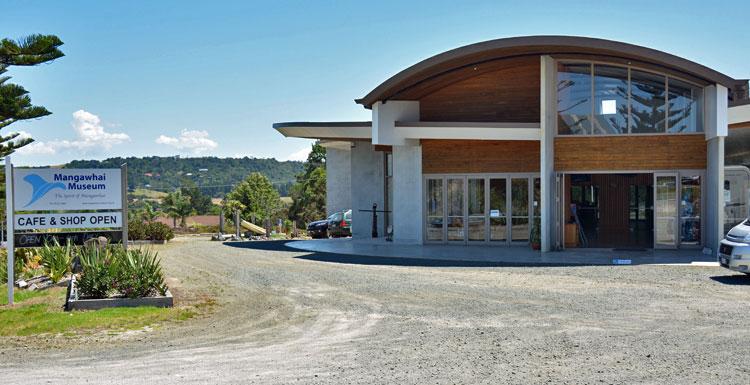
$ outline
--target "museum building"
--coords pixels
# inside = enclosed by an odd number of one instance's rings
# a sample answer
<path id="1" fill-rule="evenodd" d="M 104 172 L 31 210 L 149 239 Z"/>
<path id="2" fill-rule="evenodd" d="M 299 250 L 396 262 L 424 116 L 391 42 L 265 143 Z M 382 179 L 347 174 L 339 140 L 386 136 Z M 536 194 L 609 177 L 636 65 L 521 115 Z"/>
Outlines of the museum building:
<path id="1" fill-rule="evenodd" d="M 529 36 L 493 40 L 465 46 L 433 56 L 394 75 L 355 102 L 372 111 L 371 122 L 291 122 L 274 124 L 274 128 L 287 137 L 319 139 L 327 149 L 327 211 L 353 209 L 353 238 L 371 238 L 373 203 L 379 212 L 378 234 L 395 242 L 498 245 L 526 244 L 538 233 L 542 251 L 581 247 L 613 249 L 708 248 L 715 254 L 724 231 L 724 188 L 725 144 L 731 128 L 750 128 L 750 106 L 747 102 L 748 83 L 683 58 L 649 48 L 614 41 L 573 36 Z"/>

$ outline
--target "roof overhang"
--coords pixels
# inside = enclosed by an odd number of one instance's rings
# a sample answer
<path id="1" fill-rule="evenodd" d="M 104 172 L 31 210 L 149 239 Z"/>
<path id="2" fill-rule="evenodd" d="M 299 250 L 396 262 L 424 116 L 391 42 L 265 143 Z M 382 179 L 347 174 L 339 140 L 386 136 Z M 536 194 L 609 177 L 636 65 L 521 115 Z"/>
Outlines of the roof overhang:
<path id="1" fill-rule="evenodd" d="M 584 55 L 645 63 L 653 67 L 663 68 L 673 73 L 683 74 L 688 77 L 702 80 L 709 84 L 720 84 L 730 89 L 739 83 L 731 77 L 697 63 L 665 52 L 626 43 L 602 39 L 571 36 L 527 36 L 492 40 L 469 45 L 442 53 L 420 62 L 398 73 L 378 86 L 365 96 L 355 101 L 369 109 L 377 101 L 397 100 L 401 94 L 413 87 L 442 75 L 492 61 L 516 57 L 546 55 Z"/>
<path id="2" fill-rule="evenodd" d="M 331 140 L 347 141 L 356 140 L 370 140 L 372 133 L 372 122 L 366 121 L 358 121 L 354 122 L 286 122 L 273 124 L 273 128 L 286 137 L 292 137 L 312 139 Z"/>
<path id="3" fill-rule="evenodd" d="M 728 109 L 728 123 L 731 128 L 741 128 L 750 127 L 750 103 L 745 104 L 741 104 L 730 106 Z"/>

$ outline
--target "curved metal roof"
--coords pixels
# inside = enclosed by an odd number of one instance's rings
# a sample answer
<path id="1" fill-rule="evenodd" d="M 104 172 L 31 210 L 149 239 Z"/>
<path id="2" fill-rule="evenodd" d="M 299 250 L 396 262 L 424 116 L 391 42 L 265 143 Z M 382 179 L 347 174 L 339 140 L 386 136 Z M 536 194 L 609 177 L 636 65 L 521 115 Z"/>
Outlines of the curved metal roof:
<path id="1" fill-rule="evenodd" d="M 663 68 L 711 83 L 716 83 L 731 88 L 739 82 L 731 77 L 692 61 L 664 52 L 644 47 L 616 41 L 595 38 L 571 36 L 526 36 L 492 40 L 473 44 L 447 51 L 422 61 L 396 74 L 378 86 L 365 96 L 355 101 L 370 109 L 374 102 L 397 98 L 399 94 L 420 83 L 450 72 L 470 66 L 495 60 L 515 57 L 537 55 L 586 55 L 598 57 L 635 61 Z"/>

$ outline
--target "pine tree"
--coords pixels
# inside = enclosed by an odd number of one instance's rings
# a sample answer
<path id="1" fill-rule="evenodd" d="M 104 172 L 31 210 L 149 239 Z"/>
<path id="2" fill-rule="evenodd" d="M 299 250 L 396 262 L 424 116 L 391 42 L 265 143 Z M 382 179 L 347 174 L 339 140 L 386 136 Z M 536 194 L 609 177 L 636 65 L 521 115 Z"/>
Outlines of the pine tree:
<path id="1" fill-rule="evenodd" d="M 32 105 L 28 92 L 20 85 L 8 83 L 10 76 L 2 76 L 10 66 L 32 66 L 52 61 L 65 55 L 58 49 L 63 43 L 59 38 L 53 35 L 32 35 L 16 41 L 8 39 L 0 40 L 0 130 L 18 121 L 39 118 L 51 114 L 45 107 Z M 11 133 L 7 135 L 0 135 L 0 158 L 12 153 L 17 149 L 34 142 L 32 138 L 19 138 L 19 133 Z"/>

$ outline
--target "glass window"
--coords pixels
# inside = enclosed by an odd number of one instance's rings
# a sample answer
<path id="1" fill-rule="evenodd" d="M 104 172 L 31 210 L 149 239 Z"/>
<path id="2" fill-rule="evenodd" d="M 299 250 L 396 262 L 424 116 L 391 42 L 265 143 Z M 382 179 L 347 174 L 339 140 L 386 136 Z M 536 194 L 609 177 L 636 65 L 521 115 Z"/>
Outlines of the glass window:
<path id="1" fill-rule="evenodd" d="M 628 107 L 628 70 L 624 67 L 620 67 L 601 65 L 594 65 L 594 101 L 593 134 L 618 134 L 627 133 Z"/>
<path id="2" fill-rule="evenodd" d="M 558 66 L 558 83 L 557 87 L 558 103 L 558 132 L 561 134 L 591 134 L 591 124 L 590 120 L 591 114 L 591 64 L 585 63 L 560 63 Z"/>
<path id="3" fill-rule="evenodd" d="M 702 89 L 677 79 L 669 78 L 668 82 L 669 98 L 668 112 L 669 116 L 668 123 L 668 131 L 672 133 L 679 132 L 702 132 Z"/>
<path id="4" fill-rule="evenodd" d="M 665 133 L 666 102 L 665 104 L 666 84 L 666 76 L 635 70 L 631 70 L 631 84 L 630 88 L 631 96 L 631 114 L 630 125 L 632 133 Z"/>
<path id="5" fill-rule="evenodd" d="M 586 63 L 558 63 L 557 105 L 558 121 L 558 135 L 612 135 L 634 133 L 693 133 L 702 132 L 703 94 L 701 87 L 661 74 L 638 70 L 623 66 Z"/>

